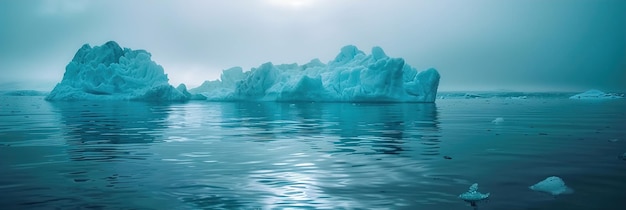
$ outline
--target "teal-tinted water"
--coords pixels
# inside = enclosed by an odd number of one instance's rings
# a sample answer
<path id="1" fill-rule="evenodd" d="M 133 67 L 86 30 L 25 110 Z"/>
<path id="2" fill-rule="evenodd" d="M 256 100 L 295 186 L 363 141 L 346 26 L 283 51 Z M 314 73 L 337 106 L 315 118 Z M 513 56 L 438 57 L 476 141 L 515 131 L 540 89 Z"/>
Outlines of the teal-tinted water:
<path id="1" fill-rule="evenodd" d="M 583 101 L 541 98 L 524 100 L 488 99 L 443 99 L 434 104 L 268 103 L 228 103 L 192 102 L 181 104 L 155 104 L 135 102 L 45 102 L 42 97 L 0 96 L 0 208 L 7 209 L 368 209 L 473 209 L 456 196 L 466 191 L 472 183 L 479 183 L 479 191 L 492 193 L 489 200 L 478 204 L 479 209 L 626 209 L 626 161 L 618 157 L 626 152 L 626 100 L 600 101 Z M 575 192 L 571 194 L 555 196 L 529 190 L 529 186 L 552 175 L 561 177 Z M 501 116 L 505 121 L 496 125 L 490 121 Z"/>

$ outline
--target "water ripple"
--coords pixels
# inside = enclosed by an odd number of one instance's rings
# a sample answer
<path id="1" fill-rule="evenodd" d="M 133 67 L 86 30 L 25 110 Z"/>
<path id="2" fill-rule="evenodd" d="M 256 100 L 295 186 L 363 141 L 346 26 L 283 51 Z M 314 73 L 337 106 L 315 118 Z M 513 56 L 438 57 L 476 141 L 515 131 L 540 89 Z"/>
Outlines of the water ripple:
<path id="1" fill-rule="evenodd" d="M 0 98 L 0 186 L 0 206 L 9 209 L 81 209 L 85 208 L 124 209 L 463 209 L 465 204 L 456 197 L 472 183 L 480 183 L 481 189 L 493 193 L 495 199 L 485 204 L 486 209 L 540 209 L 544 204 L 536 202 L 537 195 L 527 191 L 527 185 L 548 175 L 560 174 L 575 187 L 600 195 L 594 199 L 610 204 L 616 194 L 609 193 L 625 189 L 624 178 L 625 162 L 617 157 L 626 149 L 624 118 L 608 116 L 623 116 L 623 102 L 581 105 L 574 102 L 521 100 L 517 101 L 480 100 L 462 101 L 448 100 L 436 104 L 300 103 L 223 103 L 193 102 L 177 104 L 159 104 L 135 102 L 69 102 L 49 103 L 40 98 Z M 582 200 L 575 194 L 555 204 L 576 209 L 594 209 L 590 205 L 571 200 Z M 505 122 L 497 125 L 490 122 L 497 117 L 504 117 Z"/>

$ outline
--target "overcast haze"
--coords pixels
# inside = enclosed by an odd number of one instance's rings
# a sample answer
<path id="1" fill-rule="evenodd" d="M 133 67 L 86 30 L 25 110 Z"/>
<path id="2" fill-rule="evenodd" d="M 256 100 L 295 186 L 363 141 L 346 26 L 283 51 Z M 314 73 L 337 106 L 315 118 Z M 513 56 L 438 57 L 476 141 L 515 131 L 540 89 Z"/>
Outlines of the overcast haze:
<path id="1" fill-rule="evenodd" d="M 353 44 L 369 54 L 372 46 L 381 46 L 390 57 L 402 57 L 409 64 L 421 70 L 431 67 L 437 68 L 442 76 L 439 90 L 570 90 L 575 91 L 597 88 L 608 91 L 626 91 L 626 0 L 520 0 L 516 1 L 486 0 L 481 1 L 357 0 L 279 0 L 179 1 L 112 0 L 104 1 L 69 0 L 0 0 L 0 90 L 12 88 L 50 90 L 61 80 L 67 64 L 82 44 L 101 45 L 110 40 L 116 41 L 123 47 L 146 50 L 152 53 L 153 60 L 163 66 L 173 85 L 184 83 L 193 88 L 206 80 L 217 79 L 223 69 L 238 66 L 248 69 L 269 61 L 276 64 L 297 62 L 303 64 L 316 57 L 325 62 L 333 59 L 343 45 Z"/>

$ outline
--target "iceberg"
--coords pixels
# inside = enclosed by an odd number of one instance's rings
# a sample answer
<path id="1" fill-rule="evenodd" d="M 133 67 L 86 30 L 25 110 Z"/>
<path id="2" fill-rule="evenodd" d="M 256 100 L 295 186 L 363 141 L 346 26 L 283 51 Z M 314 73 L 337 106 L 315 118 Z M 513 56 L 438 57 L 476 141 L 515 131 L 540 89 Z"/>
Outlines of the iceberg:
<path id="1" fill-rule="evenodd" d="M 568 194 L 573 193 L 573 190 L 565 185 L 564 181 L 560 178 L 556 176 L 551 176 L 540 182 L 536 184 L 529 187 L 531 190 L 548 193 L 552 195 Z"/>
<path id="2" fill-rule="evenodd" d="M 192 95 L 188 93 L 184 85 L 175 88 L 168 83 L 168 78 L 161 66 L 151 60 L 151 54 L 144 50 L 132 50 L 128 48 L 121 48 L 115 41 L 109 41 L 103 45 L 92 47 L 88 44 L 83 45 L 76 53 L 71 62 L 67 65 L 62 81 L 55 86 L 45 99 L 50 101 L 65 100 L 132 100 L 155 101 L 185 101 L 191 99 Z"/>
<path id="3" fill-rule="evenodd" d="M 504 118 L 500 117 L 495 118 L 492 122 L 494 124 L 500 124 L 504 122 Z"/>
<path id="4" fill-rule="evenodd" d="M 464 96 L 464 98 L 469 99 L 482 98 L 482 96 L 475 94 L 470 93 L 466 93 Z"/>
<path id="5" fill-rule="evenodd" d="M 488 198 L 490 194 L 491 193 L 488 193 L 484 194 L 477 191 L 478 189 L 478 185 L 479 184 L 475 183 L 470 186 L 468 191 L 459 195 L 459 198 L 469 203 L 470 203 L 471 206 L 476 207 L 476 202 L 484 200 Z"/>
<path id="6" fill-rule="evenodd" d="M 210 97 L 209 101 L 210 100 L 227 100 L 233 92 L 236 87 L 236 83 L 244 79 L 246 75 L 241 67 L 234 67 L 229 69 L 223 70 L 219 80 L 210 81 L 206 81 L 198 87 L 190 89 L 189 92 Z"/>
<path id="7" fill-rule="evenodd" d="M 404 59 L 388 57 L 380 47 L 374 47 L 369 56 L 353 45 L 343 47 L 335 59 L 325 64 L 318 59 L 314 59 L 304 65 L 292 64 L 275 65 L 269 62 L 245 72 L 240 67 L 236 67 L 224 70 L 219 80 L 207 81 L 197 88 L 193 88 L 188 92 L 205 95 L 208 100 L 217 101 L 297 101 L 360 102 L 435 102 L 440 76 L 437 70 L 433 68 L 418 72 L 416 69 L 405 63 Z"/>
<path id="8" fill-rule="evenodd" d="M 592 89 L 582 93 L 571 96 L 570 99 L 620 99 L 625 97 L 616 94 L 610 93 L 606 93 L 596 89 Z"/>

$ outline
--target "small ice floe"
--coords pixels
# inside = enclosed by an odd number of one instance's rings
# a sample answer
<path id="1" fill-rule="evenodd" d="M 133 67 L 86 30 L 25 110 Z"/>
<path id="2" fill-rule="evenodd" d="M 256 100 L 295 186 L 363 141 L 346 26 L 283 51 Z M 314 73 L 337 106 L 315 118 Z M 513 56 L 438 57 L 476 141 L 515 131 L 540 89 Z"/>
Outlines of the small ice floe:
<path id="1" fill-rule="evenodd" d="M 495 119 L 491 122 L 495 124 L 500 124 L 504 122 L 504 119 L 501 117 L 499 117 Z"/>
<path id="2" fill-rule="evenodd" d="M 549 194 L 553 195 L 568 194 L 575 192 L 571 188 L 567 187 L 562 179 L 556 176 L 551 176 L 540 182 L 536 184 L 529 187 L 531 190 L 549 193 Z"/>
<path id="3" fill-rule="evenodd" d="M 484 200 L 488 198 L 490 194 L 491 193 L 488 193 L 484 194 L 477 191 L 478 189 L 478 185 L 479 184 L 475 183 L 470 186 L 468 191 L 463 193 L 459 195 L 459 198 L 469 203 L 473 207 L 477 207 L 476 202 Z"/>
<path id="4" fill-rule="evenodd" d="M 616 94 L 610 93 L 606 93 L 596 89 L 592 89 L 587 91 L 570 97 L 570 99 L 620 99 L 625 97 Z"/>
<path id="5" fill-rule="evenodd" d="M 610 139 L 607 141 L 612 142 L 617 142 L 620 140 L 618 139 Z"/>
<path id="6" fill-rule="evenodd" d="M 527 96 L 513 96 L 505 98 L 507 99 L 511 99 L 516 100 L 523 99 L 527 99 Z"/>
<path id="7" fill-rule="evenodd" d="M 474 94 L 468 93 L 467 92 L 464 96 L 464 98 L 469 99 L 482 98 L 482 96 Z"/>

